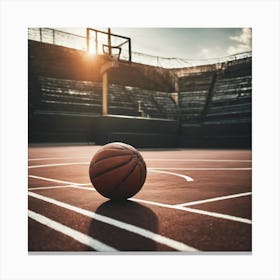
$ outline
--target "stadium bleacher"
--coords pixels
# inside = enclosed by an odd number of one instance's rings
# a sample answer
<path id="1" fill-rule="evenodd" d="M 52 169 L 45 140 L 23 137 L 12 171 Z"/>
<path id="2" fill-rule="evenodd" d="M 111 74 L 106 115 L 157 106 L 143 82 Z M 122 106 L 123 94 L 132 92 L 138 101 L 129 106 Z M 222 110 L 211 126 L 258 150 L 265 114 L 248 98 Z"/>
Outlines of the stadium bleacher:
<path id="1" fill-rule="evenodd" d="M 204 145 L 204 143 L 210 143 L 216 146 L 238 146 L 251 147 L 251 113 L 252 95 L 251 97 L 252 88 L 251 57 L 244 59 L 226 62 L 214 72 L 198 73 L 186 75 L 185 77 L 180 77 L 180 88 L 179 103 L 181 108 L 182 134 L 182 141 L 183 145 Z"/>
<path id="2" fill-rule="evenodd" d="M 101 115 L 102 99 L 102 82 L 80 81 L 70 80 L 39 76 L 36 82 L 39 86 L 37 88 L 37 94 L 33 94 L 33 96 L 40 96 L 39 103 L 37 100 L 36 110 L 52 112 L 86 112 L 95 115 Z M 141 103 L 141 107 L 146 117 L 157 118 L 166 118 L 173 119 L 177 117 L 177 106 L 169 93 L 165 92 L 151 91 L 133 87 L 111 84 L 109 87 L 109 113 L 113 115 L 119 115 L 138 116 L 139 100 Z M 30 87 L 30 93 L 36 89 Z M 34 84 L 34 81 L 29 84 Z"/>
<path id="3" fill-rule="evenodd" d="M 231 64 L 217 74 L 217 78 L 213 92 L 213 96 L 211 101 L 209 107 L 206 117 L 206 121 L 227 122 L 251 122 L 251 95 L 252 87 L 251 82 L 252 78 L 251 74 L 250 61 L 237 61 L 239 63 Z"/>
<path id="4" fill-rule="evenodd" d="M 162 72 L 155 66 L 156 82 L 142 87 L 131 85 L 129 75 L 126 82 L 119 83 L 109 82 L 108 99 L 108 115 L 117 115 L 150 119 L 175 120 L 173 132 L 180 126 L 177 137 L 181 139 L 172 144 L 185 146 L 208 144 L 212 142 L 216 145 L 220 143 L 232 145 L 233 142 L 241 146 L 251 146 L 251 138 L 252 70 L 251 72 L 252 57 L 223 62 L 223 65 L 196 66 L 191 70 L 181 71 L 176 77 L 172 68 L 169 76 L 166 68 Z M 93 79 L 89 79 L 89 73 L 97 73 L 98 69 L 92 69 L 85 62 L 84 57 L 80 62 L 76 60 L 77 68 L 82 68 L 86 65 L 86 72 L 70 73 L 61 61 L 57 76 L 54 68 L 50 71 L 52 60 L 57 60 L 63 52 L 63 47 L 59 48 L 58 57 L 55 56 L 55 50 L 51 51 L 51 45 L 42 47 L 43 43 L 32 45 L 29 51 L 29 83 L 28 87 L 29 95 L 29 141 L 60 139 L 59 132 L 74 136 L 68 139 L 80 139 L 92 142 L 91 135 L 88 130 L 94 130 L 93 123 L 94 117 L 102 117 L 102 82 L 97 74 Z M 41 51 L 48 50 L 52 55 L 51 59 L 46 59 L 39 64 L 34 62 Z M 143 65 L 143 72 L 152 76 L 153 68 Z M 174 100 L 174 89 L 177 89 L 178 100 Z M 138 84 L 142 84 L 143 77 L 139 76 Z M 71 124 L 66 133 L 65 128 L 69 122 Z M 71 54 L 75 59 L 75 51 L 71 49 Z M 141 65 L 137 64 L 137 71 L 141 70 Z M 162 88 L 159 84 L 163 83 L 168 84 Z M 81 51 L 77 52 L 77 57 L 81 57 Z M 169 87 L 169 92 L 161 89 Z M 112 73 L 113 79 L 117 71 Z M 167 77 L 172 78 L 166 83 Z M 43 70 L 45 63 L 47 71 Z M 44 130 L 39 128 L 44 124 Z M 55 136 L 50 138 L 46 134 Z M 130 67 L 127 63 L 126 70 Z M 36 52 L 32 52 L 36 46 Z M 68 54 L 68 48 L 64 51 Z M 133 76 L 135 80 L 138 76 Z"/>
<path id="5" fill-rule="evenodd" d="M 189 122 L 200 121 L 204 112 L 207 99 L 214 77 L 214 73 L 210 72 L 199 72 L 197 73 L 192 73 L 189 75 L 179 78 L 179 103 L 181 114 L 181 118 L 182 122 Z"/>
<path id="6" fill-rule="evenodd" d="M 39 79 L 41 97 L 40 104 L 38 108 L 39 110 L 52 111 L 85 112 L 89 112 L 93 114 L 101 114 L 101 93 L 102 91 L 101 84 L 96 82 L 78 81 L 59 79 L 39 76 L 38 81 Z"/>

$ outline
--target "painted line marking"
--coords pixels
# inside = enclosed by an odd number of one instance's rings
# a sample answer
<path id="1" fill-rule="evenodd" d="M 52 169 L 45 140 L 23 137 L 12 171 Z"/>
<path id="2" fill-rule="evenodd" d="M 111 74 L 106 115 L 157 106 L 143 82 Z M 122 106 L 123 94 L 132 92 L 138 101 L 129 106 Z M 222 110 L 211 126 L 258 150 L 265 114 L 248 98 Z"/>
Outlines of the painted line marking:
<path id="1" fill-rule="evenodd" d="M 37 168 L 46 167 L 61 166 L 76 165 L 89 164 L 89 162 L 73 162 L 71 163 L 62 163 L 52 164 L 48 164 L 38 165 L 28 166 L 29 169 Z"/>
<path id="2" fill-rule="evenodd" d="M 249 224 L 253 223 L 250 220 L 243 218 L 218 213 L 194 209 L 181 206 L 172 205 L 156 202 L 138 199 L 132 198 L 128 200 L 130 200 L 147 204 L 168 208 L 185 211 L 189 212 L 193 212 L 204 215 L 216 217 L 228 220 L 231 220 Z M 85 190 L 96 191 L 94 187 L 84 187 L 81 185 L 90 185 L 88 184 L 78 184 L 71 182 L 67 182 L 67 184 L 71 185 L 72 188 L 84 189 Z M 61 182 L 63 181 L 40 177 L 40 179 L 44 180 L 57 182 L 57 181 Z M 34 175 L 29 175 L 32 176 Z"/>
<path id="3" fill-rule="evenodd" d="M 235 221 L 248 224 L 251 224 L 252 222 L 251 220 L 230 215 L 213 212 L 207 211 L 191 208 L 173 205 L 166 204 L 162 203 L 149 201 L 140 199 L 129 199 L 137 202 L 144 203 L 157 206 L 162 207 L 190 212 L 208 216 L 219 218 L 227 220 Z"/>
<path id="4" fill-rule="evenodd" d="M 114 248 L 103 243 L 89 236 L 71 228 L 53 220 L 35 212 L 30 210 L 28 210 L 28 216 L 32 219 L 56 231 L 68 236 L 81 243 L 94 249 L 94 250 L 108 252 L 117 251 L 119 251 Z"/>
<path id="5" fill-rule="evenodd" d="M 88 183 L 82 183 L 84 184 L 72 182 L 60 180 L 54 179 L 38 176 L 32 175 L 28 175 L 28 177 L 32 178 L 37 179 L 53 182 L 57 183 L 61 183 L 69 185 L 77 185 L 82 186 L 91 185 Z"/>
<path id="6" fill-rule="evenodd" d="M 181 159 L 163 158 L 145 158 L 145 161 L 153 160 L 154 161 L 163 161 L 186 162 L 252 162 L 252 160 L 240 159 Z M 42 158 L 32 158 L 28 159 L 28 161 L 32 161 L 49 160 L 57 160 L 70 159 L 89 158 L 85 156 L 78 156 L 76 157 L 60 157 Z"/>
<path id="7" fill-rule="evenodd" d="M 28 161 L 32 161 L 47 160 L 58 160 L 62 159 L 61 160 L 65 159 L 69 159 L 84 158 L 89 158 L 85 156 L 78 156 L 76 157 L 61 157 L 45 158 L 32 158 L 28 159 Z"/>
<path id="8" fill-rule="evenodd" d="M 149 158 L 145 158 L 145 161 L 150 161 L 148 160 L 157 161 L 166 161 L 183 162 L 252 162 L 252 160 L 240 160 L 222 159 L 170 159 L 162 158 L 164 159 Z"/>
<path id="9" fill-rule="evenodd" d="M 234 167 L 232 168 L 222 168 L 224 167 L 218 168 L 219 167 L 211 168 L 191 168 L 173 167 L 151 167 L 147 169 L 160 170 L 187 170 L 191 171 L 200 170 L 206 171 L 210 170 L 217 171 L 238 170 L 249 170 L 253 169 L 251 167 L 245 168 Z M 66 163 L 50 164 L 38 165 L 28 166 L 29 169 L 46 167 L 61 166 L 74 165 L 78 165 L 89 164 L 89 162 L 75 162 L 71 163 Z"/>
<path id="10" fill-rule="evenodd" d="M 94 185 L 90 185 L 93 187 L 85 187 L 81 186 L 71 185 L 72 188 L 82 189 L 85 190 L 96 191 L 96 189 L 92 186 Z"/>
<path id="11" fill-rule="evenodd" d="M 194 171 L 198 170 L 203 171 L 219 171 L 236 170 L 250 170 L 253 168 L 241 168 L 237 167 L 231 168 L 225 168 L 221 167 L 221 168 L 216 167 L 212 168 L 192 168 L 174 167 L 152 167 L 147 169 L 165 170 L 179 170 Z"/>
<path id="12" fill-rule="evenodd" d="M 173 205 L 176 206 L 188 206 L 200 204 L 211 202 L 222 200 L 225 200 L 235 198 L 246 196 L 252 195 L 252 192 L 246 192 L 244 193 L 240 193 L 231 195 L 223 196 L 207 199 L 195 201 L 179 204 Z"/>
<path id="13" fill-rule="evenodd" d="M 194 181 L 194 179 L 193 178 L 189 176 L 176 173 L 166 171 L 151 169 L 152 168 L 147 168 L 149 172 L 150 171 L 160 173 L 172 175 L 183 178 L 184 179 L 189 182 Z"/>
<path id="14" fill-rule="evenodd" d="M 58 186 L 54 186 L 40 187 L 28 187 L 28 190 L 36 190 L 49 189 L 53 189 L 64 188 L 68 188 L 72 186 L 70 185 L 62 185 Z"/>
<path id="15" fill-rule="evenodd" d="M 184 207 L 179 205 L 173 205 L 162 203 L 133 198 L 131 198 L 127 200 L 129 200 L 142 203 L 161 207 L 179 210 L 188 212 L 192 212 L 200 214 L 214 217 L 229 220 L 235 221 L 248 224 L 251 224 L 252 222 L 251 220 L 234 216 L 226 214 L 224 214 L 202 210 Z M 81 189 L 93 191 L 96 191 L 96 189 L 92 187 L 93 188 L 87 188 L 74 185 L 70 187 Z"/>
<path id="16" fill-rule="evenodd" d="M 206 215 L 214 217 L 223 219 L 228 220 L 244 223 L 248 224 L 252 224 L 252 221 L 249 219 L 238 217 L 226 214 L 224 214 L 213 212 L 206 211 L 192 208 L 176 206 L 174 208 L 176 209 L 185 211 L 184 209 L 186 209 L 186 211 L 194 213 L 199 214 Z"/>
<path id="17" fill-rule="evenodd" d="M 91 187 L 85 187 L 74 185 L 61 185 L 59 186 L 55 186 L 39 187 L 30 187 L 29 186 L 28 191 L 35 190 L 43 190 L 52 189 L 69 188 L 74 188 L 86 190 L 92 190 L 96 191 L 96 190 L 93 186 Z M 91 185 L 93 184 L 88 184 Z"/>
<path id="18" fill-rule="evenodd" d="M 165 245 L 176 250 L 181 251 L 198 251 L 198 250 L 183 243 L 169 238 L 158 234 L 148 230 L 123 222 L 109 217 L 94 213 L 94 212 L 77 207 L 57 200 L 31 192 L 27 192 L 29 196 L 42 200 L 64 208 L 75 212 L 91 218 L 110 225 L 117 227 L 122 229 L 139 235 Z"/>

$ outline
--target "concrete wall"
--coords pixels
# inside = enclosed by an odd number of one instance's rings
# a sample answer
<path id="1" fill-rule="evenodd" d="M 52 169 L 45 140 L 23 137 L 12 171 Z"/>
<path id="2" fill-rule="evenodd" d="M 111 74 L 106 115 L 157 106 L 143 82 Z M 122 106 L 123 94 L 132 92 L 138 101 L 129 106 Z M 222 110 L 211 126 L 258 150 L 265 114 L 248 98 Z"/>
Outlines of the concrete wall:
<path id="1" fill-rule="evenodd" d="M 127 143 L 136 147 L 164 148 L 171 147 L 177 147 L 179 143 L 178 133 L 179 131 L 179 122 L 174 120 L 152 119 L 137 117 L 115 116 L 95 116 L 84 114 L 72 114 L 68 113 L 60 114 L 51 114 L 44 112 L 37 112 L 32 122 L 29 122 L 29 143 L 36 142 L 86 142 L 95 143 L 101 145 L 112 142 L 122 142 Z"/>
<path id="2" fill-rule="evenodd" d="M 28 60 L 29 72 L 35 75 L 39 75 L 57 78 L 70 79 L 74 80 L 101 81 L 102 79 L 100 72 L 102 64 L 104 63 L 104 56 L 91 56 L 86 52 L 60 46 L 28 40 Z M 109 82 L 117 84 L 139 87 L 145 89 L 169 92 L 175 92 L 175 87 L 176 77 L 173 72 L 167 69 L 130 62 L 122 61 L 119 68 L 109 70 Z"/>

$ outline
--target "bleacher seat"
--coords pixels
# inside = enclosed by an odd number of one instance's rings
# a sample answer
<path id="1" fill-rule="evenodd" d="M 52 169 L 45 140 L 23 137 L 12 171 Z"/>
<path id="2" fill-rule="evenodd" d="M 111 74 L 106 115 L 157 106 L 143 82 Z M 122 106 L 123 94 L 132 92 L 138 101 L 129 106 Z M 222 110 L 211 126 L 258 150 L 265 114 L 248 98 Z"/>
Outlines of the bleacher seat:
<path id="1" fill-rule="evenodd" d="M 37 78 L 38 86 L 38 91 L 35 96 L 40 96 L 39 101 L 36 105 L 36 110 L 51 112 L 61 112 L 86 113 L 96 115 L 101 115 L 102 109 L 102 82 L 81 81 L 69 80 L 40 76 Z M 138 108 L 139 106 L 139 100 L 146 117 L 155 118 L 166 118 L 173 119 L 177 118 L 178 114 L 177 106 L 172 98 L 171 93 L 146 90 L 134 87 L 113 84 L 109 85 L 108 106 L 108 113 L 114 115 L 118 115 L 139 116 Z"/>
<path id="2" fill-rule="evenodd" d="M 213 81 L 213 72 L 201 72 L 199 73 L 192 73 L 183 77 L 179 77 L 179 102 L 181 117 L 182 122 L 188 122 L 197 121 L 201 120 L 201 117 L 204 110 L 209 90 Z"/>
<path id="3" fill-rule="evenodd" d="M 55 111 L 82 112 L 86 112 L 94 114 L 101 114 L 101 87 L 98 83 L 90 82 L 69 80 L 46 77 L 41 77 L 38 78 L 40 86 L 41 98 L 38 110 Z"/>
<path id="4" fill-rule="evenodd" d="M 251 122 L 251 95 L 252 87 L 251 82 L 252 78 L 251 73 L 251 60 L 240 60 L 227 64 L 224 70 L 217 73 L 217 77 L 215 85 L 213 89 L 213 95 L 212 99 L 209 104 L 205 121 L 218 122 L 237 122 L 244 121 Z"/>

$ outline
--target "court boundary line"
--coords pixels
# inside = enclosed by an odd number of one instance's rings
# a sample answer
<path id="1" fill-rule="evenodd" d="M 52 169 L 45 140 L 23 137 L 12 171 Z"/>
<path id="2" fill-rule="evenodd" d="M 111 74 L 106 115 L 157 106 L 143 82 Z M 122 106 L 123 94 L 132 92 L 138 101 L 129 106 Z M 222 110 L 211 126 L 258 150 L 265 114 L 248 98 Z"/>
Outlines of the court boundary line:
<path id="1" fill-rule="evenodd" d="M 130 198 L 129 200 L 157 206 L 162 207 L 180 210 L 188 212 L 192 212 L 200 214 L 224 219 L 229 220 L 250 224 L 252 223 L 252 221 L 248 219 L 220 213 L 202 210 L 191 208 L 180 206 L 173 205 L 157 202 L 150 201 L 139 199 L 134 198 Z M 96 191 L 94 187 L 87 188 L 82 186 L 80 185 L 82 184 L 76 184 L 72 182 L 72 183 L 68 184 L 73 188 L 76 188 L 85 190 Z M 50 180 L 55 181 L 55 178 Z M 33 175 L 28 175 L 31 176 Z M 40 177 L 43 178 L 45 177 Z M 47 179 L 49 178 L 44 178 Z"/>
<path id="2" fill-rule="evenodd" d="M 32 161 L 47 160 L 59 160 L 68 159 L 83 158 L 89 158 L 85 156 L 78 156 L 76 157 L 60 157 L 44 158 L 28 158 L 28 161 Z"/>
<path id="3" fill-rule="evenodd" d="M 174 167 L 152 167 L 152 169 L 163 170 L 174 170 L 191 171 L 233 171 L 231 170 L 235 171 L 250 170 L 252 170 L 252 168 L 250 167 L 241 168 L 237 167 L 232 167 L 226 168 L 228 167 L 224 167 L 202 168 L 204 167 L 198 168 L 192 168 Z"/>
<path id="4" fill-rule="evenodd" d="M 243 160 L 233 159 L 174 159 L 170 158 L 170 159 L 165 158 L 163 159 L 152 158 L 148 158 L 144 160 L 162 161 L 166 161 L 183 162 L 252 162 L 252 160 L 248 160 L 244 159 Z"/>
<path id="5" fill-rule="evenodd" d="M 146 158 L 145 161 L 149 161 L 147 160 L 154 161 L 161 161 L 188 162 L 252 162 L 252 160 L 246 159 L 197 159 L 182 159 L 162 158 L 164 159 L 156 158 Z M 51 160 L 61 160 L 66 159 L 85 158 L 89 158 L 85 156 L 78 156 L 76 157 L 62 157 L 44 158 L 29 158 L 28 161 Z"/>
<path id="6" fill-rule="evenodd" d="M 250 220 L 245 218 L 233 216 L 231 215 L 214 212 L 207 211 L 193 208 L 178 206 L 162 203 L 149 201 L 140 199 L 130 199 L 137 202 L 144 203 L 157 206 L 162 207 L 190 212 L 194 213 L 223 219 L 228 220 L 239 222 L 247 224 L 251 224 L 253 222 Z"/>
<path id="7" fill-rule="evenodd" d="M 189 251 L 194 252 L 199 250 L 186 244 L 161 235 L 153 232 L 149 230 L 127 223 L 118 220 L 113 218 L 98 214 L 89 210 L 84 209 L 58 200 L 32 192 L 28 192 L 28 195 L 32 197 L 55 205 L 69 210 L 96 220 L 116 227 L 136 234 L 162 244 L 179 251 Z"/>
<path id="8" fill-rule="evenodd" d="M 198 170 L 199 171 L 219 171 L 238 170 L 252 170 L 252 167 L 238 168 L 240 167 L 228 167 L 230 168 L 222 167 L 216 167 L 210 168 L 212 167 L 206 168 L 193 168 L 173 167 L 149 167 L 151 168 L 147 168 L 147 170 L 152 170 L 150 169 L 157 170 L 177 170 L 194 171 Z M 73 162 L 71 163 L 62 163 L 52 164 L 34 165 L 28 166 L 28 169 L 41 168 L 46 167 L 63 166 L 74 165 L 78 165 L 89 164 L 89 162 Z"/>
<path id="9" fill-rule="evenodd" d="M 69 185 L 77 185 L 81 186 L 85 185 L 89 185 L 89 183 L 78 183 L 67 181 L 55 179 L 44 177 L 33 175 L 28 175 L 28 177 L 36 179 L 48 181 L 57 183 L 61 183 Z"/>
<path id="10" fill-rule="evenodd" d="M 33 190 L 40 190 L 44 189 L 42 190 L 48 189 L 52 189 L 65 188 L 69 188 L 72 186 L 70 185 L 61 185 L 59 186 L 54 186 L 38 187 L 28 187 L 28 191 Z"/>
<path id="11" fill-rule="evenodd" d="M 176 206 L 184 206 L 182 207 L 188 206 L 201 204 L 206 203 L 213 202 L 217 201 L 230 199 L 235 198 L 246 196 L 252 195 L 252 192 L 243 192 L 245 193 L 240 193 L 229 195 L 217 197 L 212 198 L 208 199 L 200 200 L 189 202 L 178 204 L 173 205 Z"/>
<path id="12" fill-rule="evenodd" d="M 39 223 L 48 227 L 73 239 L 95 250 L 105 252 L 118 251 L 118 250 L 106 244 L 83 233 L 63 224 L 53 220 L 43 215 L 29 209 L 28 210 L 28 217 L 34 220 Z"/>

